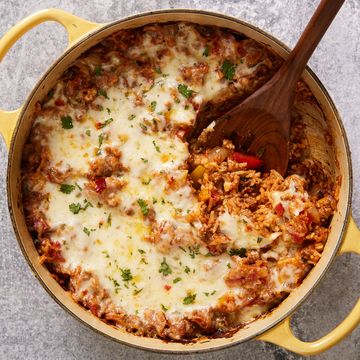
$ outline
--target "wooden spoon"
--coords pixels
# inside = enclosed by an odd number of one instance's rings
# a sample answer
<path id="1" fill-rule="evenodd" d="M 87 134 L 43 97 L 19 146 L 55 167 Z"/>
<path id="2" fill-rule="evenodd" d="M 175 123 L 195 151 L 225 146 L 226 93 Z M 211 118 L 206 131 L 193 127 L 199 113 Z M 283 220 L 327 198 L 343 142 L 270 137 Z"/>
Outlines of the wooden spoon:
<path id="1" fill-rule="evenodd" d="M 264 85 L 241 103 L 216 120 L 214 128 L 207 134 L 205 141 L 201 141 L 201 147 L 213 147 L 221 144 L 224 138 L 236 139 L 239 144 L 246 145 L 248 154 L 261 155 L 265 170 L 276 169 L 281 175 L 285 174 L 287 168 L 289 152 L 290 113 L 294 101 L 296 85 L 310 57 L 345 0 L 322 0 L 319 5 L 295 47 L 276 74 Z M 197 115 L 193 134 L 200 134 L 204 127 L 204 119 L 199 120 Z"/>

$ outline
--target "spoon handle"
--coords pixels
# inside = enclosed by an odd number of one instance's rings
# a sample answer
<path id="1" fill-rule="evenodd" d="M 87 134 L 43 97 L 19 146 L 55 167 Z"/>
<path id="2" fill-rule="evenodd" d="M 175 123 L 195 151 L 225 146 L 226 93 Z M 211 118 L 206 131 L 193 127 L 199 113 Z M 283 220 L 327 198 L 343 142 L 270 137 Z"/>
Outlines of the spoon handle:
<path id="1" fill-rule="evenodd" d="M 309 59 L 338 12 L 345 0 L 321 0 L 321 1 L 302 34 L 295 47 L 282 67 L 279 71 L 286 79 L 288 88 L 292 88 L 299 79 Z M 283 73 L 287 73 L 286 77 Z"/>

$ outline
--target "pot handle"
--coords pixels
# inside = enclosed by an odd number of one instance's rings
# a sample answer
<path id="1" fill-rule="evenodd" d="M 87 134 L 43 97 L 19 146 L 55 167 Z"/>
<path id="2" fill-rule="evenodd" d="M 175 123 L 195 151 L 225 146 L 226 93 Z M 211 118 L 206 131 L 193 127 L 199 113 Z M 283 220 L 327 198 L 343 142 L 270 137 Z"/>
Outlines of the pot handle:
<path id="1" fill-rule="evenodd" d="M 0 40 L 0 62 L 13 44 L 24 34 L 35 26 L 46 21 L 55 21 L 64 26 L 68 33 L 68 47 L 77 41 L 83 36 L 89 32 L 101 26 L 101 24 L 90 22 L 74 15 L 59 9 L 46 9 L 35 13 L 25 18 L 10 29 Z M 22 107 L 13 111 L 7 111 L 0 109 L 0 132 L 4 138 L 6 145 L 9 147 L 11 139 L 15 126 L 17 120 L 21 111 Z"/>
<path id="2" fill-rule="evenodd" d="M 292 333 L 290 323 L 291 315 L 277 325 L 261 335 L 257 337 L 257 340 L 261 340 L 273 343 L 298 354 L 305 355 L 315 355 L 323 352 L 336 344 L 352 332 L 360 323 L 360 298 L 350 313 L 338 326 L 323 337 L 318 340 L 311 342 L 305 342 L 300 340 Z M 341 246 L 338 253 L 339 255 L 346 252 L 352 252 L 360 254 L 360 232 L 352 217 L 351 217 Z"/>

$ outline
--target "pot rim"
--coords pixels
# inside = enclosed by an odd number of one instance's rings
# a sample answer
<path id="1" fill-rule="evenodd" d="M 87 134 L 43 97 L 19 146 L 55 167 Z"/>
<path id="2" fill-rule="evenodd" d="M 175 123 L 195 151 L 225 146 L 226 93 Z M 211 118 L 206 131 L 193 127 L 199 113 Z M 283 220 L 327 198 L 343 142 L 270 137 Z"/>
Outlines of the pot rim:
<path id="1" fill-rule="evenodd" d="M 64 309 L 72 316 L 78 320 L 88 328 L 118 343 L 134 348 L 157 353 L 174 354 L 187 354 L 202 353 L 219 350 L 232 347 L 255 338 L 264 333 L 275 326 L 295 312 L 298 307 L 305 301 L 318 285 L 334 260 L 337 252 L 344 238 L 345 231 L 350 218 L 350 213 L 353 190 L 353 173 L 350 147 L 344 126 L 340 115 L 333 101 L 328 92 L 320 80 L 308 65 L 303 72 L 308 73 L 320 89 L 333 113 L 340 130 L 340 135 L 343 140 L 346 153 L 346 157 L 348 168 L 348 195 L 346 203 L 346 209 L 343 213 L 343 222 L 336 245 L 333 250 L 323 270 L 313 283 L 311 289 L 304 294 L 291 308 L 255 334 L 246 337 L 238 340 L 214 347 L 210 347 L 203 349 L 184 348 L 180 350 L 176 349 L 166 349 L 166 344 L 173 342 L 161 341 L 165 348 L 143 346 L 123 340 L 105 333 L 89 323 L 79 315 L 69 309 L 55 294 L 39 274 L 28 255 L 23 244 L 19 233 L 11 200 L 10 177 L 15 139 L 19 134 L 20 125 L 31 101 L 33 99 L 41 85 L 52 72 L 57 65 L 73 51 L 93 37 L 121 23 L 128 21 L 160 14 L 196 14 L 219 18 L 239 24 L 252 30 L 275 43 L 285 51 L 287 56 L 291 49 L 281 41 L 272 35 L 252 24 L 228 15 L 219 12 L 187 8 L 178 8 L 172 9 L 168 8 L 138 13 L 124 17 L 120 19 L 103 24 L 99 24 L 99 28 L 90 31 L 77 41 L 66 48 L 41 76 L 26 99 L 18 117 L 12 136 L 8 153 L 7 174 L 6 178 L 7 184 L 7 200 L 10 217 L 16 238 L 21 251 L 34 275 L 49 295 Z M 209 342 L 213 339 L 207 338 Z M 276 307 L 280 307 L 281 303 Z"/>

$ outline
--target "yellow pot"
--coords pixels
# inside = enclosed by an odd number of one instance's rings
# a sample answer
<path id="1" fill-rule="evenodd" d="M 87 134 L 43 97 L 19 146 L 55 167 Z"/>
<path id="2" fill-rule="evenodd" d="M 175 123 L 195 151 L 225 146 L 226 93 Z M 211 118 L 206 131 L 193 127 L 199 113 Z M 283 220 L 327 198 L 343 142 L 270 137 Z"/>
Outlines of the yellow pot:
<path id="1" fill-rule="evenodd" d="M 333 346 L 351 332 L 360 323 L 360 300 L 345 320 L 327 335 L 314 342 L 302 342 L 294 336 L 290 328 L 290 317 L 294 310 L 309 294 L 321 279 L 336 255 L 346 252 L 355 252 L 360 254 L 360 233 L 350 215 L 350 207 L 352 188 L 352 176 L 349 146 L 339 115 L 327 92 L 309 68 L 304 72 L 303 79 L 312 91 L 325 114 L 336 152 L 336 175 L 341 177 L 338 208 L 332 220 L 330 233 L 320 261 L 311 271 L 300 286 L 296 289 L 276 308 L 266 315 L 226 338 L 211 338 L 187 344 L 162 341 L 158 339 L 140 337 L 130 334 L 106 324 L 76 303 L 72 299 L 51 276 L 47 269 L 39 263 L 39 257 L 25 223 L 22 207 L 20 189 L 21 185 L 20 168 L 23 147 L 31 126 L 31 115 L 37 101 L 47 93 L 62 73 L 80 54 L 112 33 L 121 29 L 136 27 L 155 22 L 184 21 L 219 26 L 232 29 L 269 46 L 284 59 L 288 54 L 288 49 L 279 41 L 255 27 L 228 16 L 196 10 L 170 10 L 158 11 L 136 15 L 108 24 L 95 24 L 58 9 L 48 9 L 31 15 L 13 27 L 0 41 L 0 61 L 19 37 L 36 25 L 45 21 L 55 21 L 61 24 L 67 29 L 69 37 L 69 46 L 62 56 L 56 61 L 40 80 L 22 107 L 15 111 L 9 112 L 0 110 L 0 130 L 9 148 L 9 154 L 7 176 L 7 190 L 9 210 L 17 239 L 23 253 L 35 275 L 51 296 L 64 308 L 81 321 L 95 330 L 119 342 L 146 350 L 182 353 L 199 352 L 223 348 L 252 339 L 268 341 L 300 354 L 305 355 L 317 354 Z"/>

